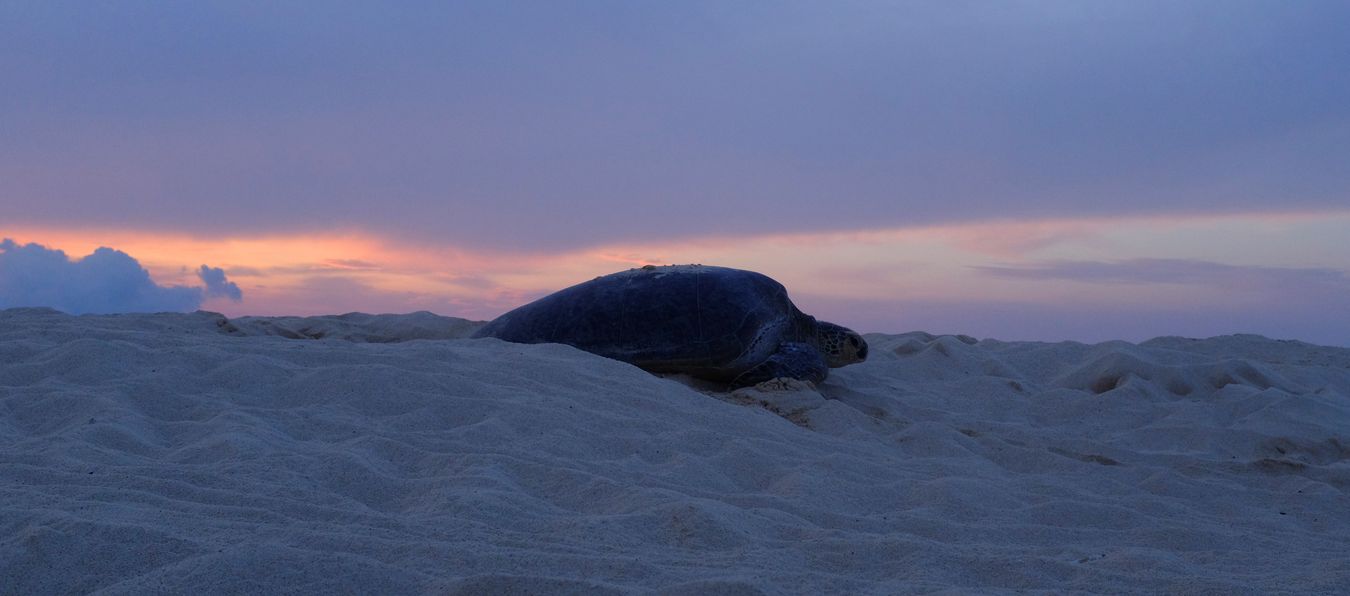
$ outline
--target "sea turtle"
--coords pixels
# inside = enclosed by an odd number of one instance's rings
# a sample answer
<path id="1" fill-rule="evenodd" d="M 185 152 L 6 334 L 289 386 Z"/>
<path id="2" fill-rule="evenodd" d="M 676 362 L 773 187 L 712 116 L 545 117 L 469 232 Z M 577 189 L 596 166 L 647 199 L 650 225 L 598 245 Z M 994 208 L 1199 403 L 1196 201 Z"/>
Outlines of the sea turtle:
<path id="1" fill-rule="evenodd" d="M 492 337 L 517 343 L 562 343 L 659 373 L 680 373 L 741 387 L 784 376 L 819 383 L 827 377 L 828 369 L 863 361 L 867 355 L 867 343 L 852 330 L 803 314 L 789 299 L 784 286 L 761 273 L 722 267 L 696 265 L 648 266 L 599 277 L 557 292 L 505 313 L 476 332 L 473 337 Z"/>

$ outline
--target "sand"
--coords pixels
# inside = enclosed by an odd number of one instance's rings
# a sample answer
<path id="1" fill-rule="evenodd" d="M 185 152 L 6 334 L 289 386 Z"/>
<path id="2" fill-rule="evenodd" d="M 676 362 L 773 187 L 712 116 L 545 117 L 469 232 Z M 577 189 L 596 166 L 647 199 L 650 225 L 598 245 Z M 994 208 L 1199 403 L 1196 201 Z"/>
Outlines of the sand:
<path id="1" fill-rule="evenodd" d="M 427 314 L 231 320 L 210 313 L 73 317 L 41 308 L 0 311 L 0 593 L 201 593 L 727 594 L 1066 593 L 1347 593 L 1350 581 L 1350 350 L 1248 336 L 1100 344 L 1007 342 L 925 334 L 871 335 L 872 359 L 835 372 L 820 388 L 788 381 L 726 394 L 561 346 L 464 339 L 474 323 Z"/>

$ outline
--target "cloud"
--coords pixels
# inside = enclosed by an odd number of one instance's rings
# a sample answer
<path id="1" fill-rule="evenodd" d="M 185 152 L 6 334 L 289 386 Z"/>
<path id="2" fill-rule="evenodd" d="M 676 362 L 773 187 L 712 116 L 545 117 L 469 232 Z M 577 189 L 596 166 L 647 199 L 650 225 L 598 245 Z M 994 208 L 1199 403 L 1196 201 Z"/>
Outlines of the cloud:
<path id="1" fill-rule="evenodd" d="M 1054 341 L 1073 340 L 1087 342 L 1122 340 L 1137 342 L 1161 336 L 1208 337 L 1238 333 L 1253 333 L 1277 339 L 1295 339 L 1325 345 L 1350 347 L 1350 317 L 1343 302 L 1336 302 L 1329 296 L 1323 297 L 1319 308 L 1271 308 L 1259 305 L 1217 305 L 1205 308 L 1159 304 L 1105 304 L 1089 301 L 1072 301 L 1054 304 L 995 299 L 859 299 L 804 295 L 793 298 L 809 314 L 841 313 L 839 317 L 825 316 L 827 320 L 865 332 L 900 333 L 919 330 L 937 334 L 960 334 L 1011 341 Z"/>
<path id="2" fill-rule="evenodd" d="M 227 280 L 225 273 L 222 268 L 212 268 L 201 264 L 198 275 L 205 285 L 205 292 L 207 297 L 225 297 L 237 302 L 242 301 L 242 291 L 235 283 Z"/>
<path id="3" fill-rule="evenodd" d="M 21 245 L 5 238 L 0 244 L 0 308 L 46 306 L 74 314 L 94 313 L 195 311 L 206 298 L 221 296 L 239 301 L 243 294 L 236 284 L 227 280 L 223 270 L 203 265 L 198 273 L 206 287 L 178 286 L 162 286 L 154 282 L 137 260 L 121 251 L 102 246 L 83 259 L 73 260 L 63 252 L 34 243 Z"/>
<path id="4" fill-rule="evenodd" d="M 486 288 L 481 293 L 464 295 L 434 291 L 393 289 L 376 285 L 380 280 L 364 279 L 358 275 L 342 275 L 324 274 L 307 276 L 289 280 L 286 288 L 268 287 L 261 288 L 252 296 L 257 303 L 248 314 L 261 315 L 315 315 L 354 312 L 379 313 L 429 311 L 472 319 L 489 319 L 513 307 L 539 296 Z"/>
<path id="5" fill-rule="evenodd" d="M 1022 266 L 975 266 L 976 270 L 999 277 L 1031 279 L 1130 284 L 1168 284 L 1201 285 L 1247 289 L 1278 289 L 1309 288 L 1350 290 L 1350 276 L 1344 271 L 1331 268 L 1303 268 L 1231 265 L 1199 260 L 1142 258 L 1119 261 L 1052 261 L 1039 264 Z"/>
<path id="6" fill-rule="evenodd" d="M 377 270 L 381 268 L 380 265 L 359 259 L 326 259 L 322 264 L 323 267 L 341 270 Z"/>
<path id="7" fill-rule="evenodd" d="M 970 303 L 961 306 L 972 314 L 1002 312 L 1009 314 L 984 321 L 988 328 L 1015 332 L 1008 335 L 1043 338 L 1045 333 L 1060 331 L 1063 337 L 1096 339 L 1113 336 L 1138 340 L 1149 336 L 1178 334 L 1200 336 L 1234 333 L 1254 333 L 1279 338 L 1295 338 L 1332 345 L 1350 345 L 1350 275 L 1345 270 L 1327 267 L 1293 267 L 1234 265 L 1201 260 L 1141 258 L 1116 261 L 1052 261 L 1020 266 L 986 266 L 973 268 L 995 278 L 1029 280 L 1034 303 L 992 308 Z"/>
<path id="8" fill-rule="evenodd" d="M 612 10 L 561 3 L 414 3 L 397 12 L 368 7 L 333 12 L 317 0 L 259 4 L 245 14 L 224 1 L 167 11 L 158 3 L 101 3 L 74 12 L 55 2 L 0 3 L 0 55 L 45 57 L 5 63 L 5 134 L 0 136 L 0 218 L 7 222 L 175 230 L 207 235 L 365 230 L 406 240 L 514 252 L 551 251 L 655 240 L 922 226 L 1002 219 L 1343 210 L 1350 190 L 1350 70 L 1343 67 L 1350 43 L 1339 24 L 1350 18 L 1350 3 L 1331 0 L 1086 3 L 1068 0 L 1010 3 L 1000 11 L 972 2 L 678 2 Z M 1019 249 L 987 236 L 972 241 L 984 250 Z"/>

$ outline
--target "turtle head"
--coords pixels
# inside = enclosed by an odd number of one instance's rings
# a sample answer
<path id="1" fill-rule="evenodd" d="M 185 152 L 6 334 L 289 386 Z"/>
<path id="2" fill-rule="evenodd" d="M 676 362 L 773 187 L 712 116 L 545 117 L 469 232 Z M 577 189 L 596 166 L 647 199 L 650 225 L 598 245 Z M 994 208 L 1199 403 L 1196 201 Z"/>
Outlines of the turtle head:
<path id="1" fill-rule="evenodd" d="M 868 346 L 865 340 L 857 333 L 845 327 L 822 321 L 817 321 L 817 345 L 824 357 L 829 367 L 836 368 L 864 361 L 868 353 Z"/>

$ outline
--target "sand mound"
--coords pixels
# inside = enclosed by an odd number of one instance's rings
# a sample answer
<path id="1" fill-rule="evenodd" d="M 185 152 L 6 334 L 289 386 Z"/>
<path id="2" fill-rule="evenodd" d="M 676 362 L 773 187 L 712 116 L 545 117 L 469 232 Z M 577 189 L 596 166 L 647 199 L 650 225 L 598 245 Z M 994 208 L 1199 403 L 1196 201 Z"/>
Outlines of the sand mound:
<path id="1" fill-rule="evenodd" d="M 226 332 L 245 336 L 274 335 L 292 339 L 335 339 L 371 343 L 391 343 L 421 339 L 465 339 L 485 323 L 436 315 L 429 312 L 421 311 L 408 314 L 384 314 L 348 313 L 344 315 L 300 317 L 242 317 L 230 320 Z"/>
<path id="2" fill-rule="evenodd" d="M 1241 335 L 1200 341 L 1166 337 L 1141 344 L 1014 343 L 922 334 L 870 336 L 877 358 L 836 372 L 822 386 L 782 381 L 722 394 L 561 346 L 464 339 L 474 323 L 426 314 L 228 320 L 212 313 L 73 317 L 42 308 L 0 312 L 0 593 L 286 592 L 576 594 L 788 594 L 954 592 L 1350 592 L 1350 436 L 1350 351 Z"/>

